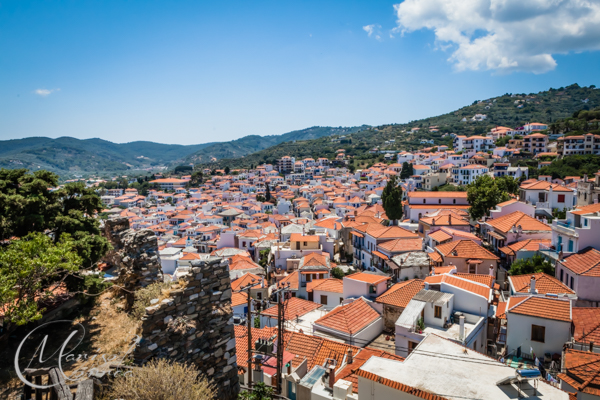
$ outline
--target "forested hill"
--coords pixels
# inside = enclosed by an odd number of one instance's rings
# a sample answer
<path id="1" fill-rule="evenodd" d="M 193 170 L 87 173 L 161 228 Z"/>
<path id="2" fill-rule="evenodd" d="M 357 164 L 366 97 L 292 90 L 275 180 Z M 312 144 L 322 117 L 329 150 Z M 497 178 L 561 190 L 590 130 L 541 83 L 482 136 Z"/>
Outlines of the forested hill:
<path id="1" fill-rule="evenodd" d="M 488 99 L 474 100 L 472 104 L 446 114 L 400 124 L 383 125 L 366 129 L 338 140 L 341 135 L 311 140 L 282 143 L 246 156 L 242 159 L 238 158 L 224 159 L 217 163 L 207 163 L 212 166 L 236 168 L 253 166 L 265 162 L 271 163 L 281 156 L 288 155 L 299 158 L 308 157 L 335 157 L 337 149 L 344 149 L 346 154 L 361 159 L 371 159 L 368 150 L 377 147 L 383 150 L 415 150 L 425 147 L 432 147 L 431 143 L 421 143 L 422 139 L 433 140 L 434 145 L 451 143 L 450 135 L 443 137 L 446 132 L 469 136 L 477 134 L 483 135 L 495 126 L 519 127 L 529 122 L 537 122 L 550 124 L 564 120 L 581 110 L 590 110 L 600 106 L 600 90 L 594 86 L 584 87 L 574 84 L 564 88 L 552 89 L 536 93 L 509 93 Z M 478 121 L 473 120 L 476 114 L 485 115 L 485 119 Z M 419 129 L 411 132 L 414 127 Z"/>
<path id="2" fill-rule="evenodd" d="M 196 145 L 174 145 L 140 141 L 120 144 L 100 139 L 88 139 L 84 140 L 68 137 L 53 139 L 45 137 L 33 137 L 22 139 L 0 141 L 0 167 L 9 169 L 26 168 L 31 170 L 44 169 L 55 172 L 63 178 L 69 178 L 77 176 L 104 175 L 117 173 L 155 170 L 174 166 L 179 164 L 210 160 L 212 156 L 218 159 L 225 157 L 238 157 L 286 141 L 301 139 L 311 139 L 333 134 L 356 132 L 367 127 L 338 128 L 322 127 L 313 127 L 304 130 L 291 132 L 282 135 L 260 136 L 248 136 L 229 142 L 214 142 Z"/>

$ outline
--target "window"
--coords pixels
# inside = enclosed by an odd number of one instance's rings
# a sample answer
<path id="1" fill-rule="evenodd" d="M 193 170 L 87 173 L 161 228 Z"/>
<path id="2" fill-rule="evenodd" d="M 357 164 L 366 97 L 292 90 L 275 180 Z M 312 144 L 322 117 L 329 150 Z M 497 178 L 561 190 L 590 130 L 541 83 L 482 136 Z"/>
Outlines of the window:
<path id="1" fill-rule="evenodd" d="M 438 204 L 441 204 L 441 199 L 438 199 Z"/>
<path id="2" fill-rule="evenodd" d="M 453 199 L 453 204 L 456 204 L 456 199 Z"/>
<path id="3" fill-rule="evenodd" d="M 410 341 L 408 341 L 408 354 L 409 354 L 417 347 L 418 343 Z"/>
<path id="4" fill-rule="evenodd" d="M 558 202 L 560 203 L 564 203 L 565 201 L 565 195 L 563 194 L 559 194 L 558 197 Z"/>
<path id="5" fill-rule="evenodd" d="M 246 243 L 244 240 L 242 243 L 242 247 L 246 247 Z"/>
<path id="6" fill-rule="evenodd" d="M 473 347 L 474 350 L 477 350 L 477 341 L 475 341 Z"/>
<path id="7" fill-rule="evenodd" d="M 303 242 L 303 245 L 306 246 L 307 246 L 307 242 Z"/>
<path id="8" fill-rule="evenodd" d="M 574 287 L 574 278 L 572 275 L 570 278 L 570 288 L 573 289 Z"/>
<path id="9" fill-rule="evenodd" d="M 256 292 L 256 296 L 257 300 L 262 300 L 262 292 Z"/>
<path id="10" fill-rule="evenodd" d="M 442 308 L 439 306 L 435 306 L 434 311 L 434 317 L 440 319 L 442 318 Z"/>
<path id="11" fill-rule="evenodd" d="M 327 305 L 327 296 L 325 295 L 321 295 L 320 298 L 320 304 L 325 305 Z"/>
<path id="12" fill-rule="evenodd" d="M 564 282 L 564 270 L 561 269 L 560 272 L 560 281 L 563 282 Z"/>
<path id="13" fill-rule="evenodd" d="M 545 341 L 545 328 L 544 326 L 532 325 L 531 334 L 531 340 L 534 341 L 544 343 Z"/>
<path id="14" fill-rule="evenodd" d="M 342 298 L 344 297 L 340 297 L 339 299 L 339 303 L 342 304 L 344 299 Z"/>
<path id="15" fill-rule="evenodd" d="M 369 288 L 369 293 L 373 294 L 376 293 L 376 286 L 372 285 L 370 285 Z"/>

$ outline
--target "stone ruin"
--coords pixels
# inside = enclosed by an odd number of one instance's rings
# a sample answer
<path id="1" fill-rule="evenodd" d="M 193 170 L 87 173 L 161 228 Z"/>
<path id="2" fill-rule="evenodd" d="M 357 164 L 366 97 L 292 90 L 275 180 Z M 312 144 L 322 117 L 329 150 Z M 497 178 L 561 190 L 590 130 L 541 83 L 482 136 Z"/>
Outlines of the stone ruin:
<path id="1" fill-rule="evenodd" d="M 179 283 L 174 283 L 166 298 L 147 308 L 143 321 L 142 339 L 134 354 L 136 361 L 142 362 L 153 357 L 163 357 L 181 362 L 190 362 L 196 365 L 200 371 L 216 384 L 219 399 L 236 399 L 239 391 L 235 335 L 232 317 L 231 300 L 232 294 L 228 263 L 220 258 L 212 257 L 206 261 L 192 261 L 190 273 L 180 278 Z"/>
<path id="2" fill-rule="evenodd" d="M 135 361 L 140 364 L 159 357 L 174 361 L 191 363 L 197 366 L 198 370 L 215 384 L 219 399 L 236 399 L 239 392 L 235 335 L 231 305 L 232 293 L 228 262 L 218 257 L 211 257 L 205 261 L 193 261 L 189 272 L 172 285 L 170 290 L 162 292 L 167 298 L 153 300 L 154 304 L 146 308 L 146 313 L 142 320 L 142 331 L 141 338 L 133 354 Z M 105 221 L 104 233 L 113 245 L 113 250 L 106 255 L 105 261 L 119 268 L 117 283 L 128 291 L 123 291 L 129 305 L 133 304 L 134 296 L 130 293 L 157 281 L 162 281 L 162 272 L 155 233 L 147 229 L 135 231 L 130 229 L 127 218 L 116 218 Z"/>
<path id="3" fill-rule="evenodd" d="M 137 289 L 145 287 L 157 281 L 161 281 L 163 277 L 159 256 L 157 238 L 154 232 L 148 229 L 137 230 L 129 229 L 129 222 L 127 218 L 123 217 L 105 221 L 104 234 L 110 241 L 113 248 L 105 257 L 106 262 L 118 267 L 118 276 L 116 284 L 123 288 L 123 292 L 126 298 L 128 310 L 133 304 L 134 298 L 133 292 Z"/>

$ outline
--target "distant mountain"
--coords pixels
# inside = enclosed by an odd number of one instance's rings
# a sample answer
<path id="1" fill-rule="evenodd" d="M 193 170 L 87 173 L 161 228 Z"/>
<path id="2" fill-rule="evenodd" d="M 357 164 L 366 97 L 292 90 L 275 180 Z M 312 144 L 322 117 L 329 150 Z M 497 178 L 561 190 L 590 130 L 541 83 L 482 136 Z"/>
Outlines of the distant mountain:
<path id="1" fill-rule="evenodd" d="M 290 132 L 282 135 L 260 136 L 256 135 L 246 136 L 239 139 L 228 142 L 215 143 L 199 150 L 185 158 L 186 163 L 202 164 L 207 163 L 225 158 L 238 158 L 276 145 L 281 143 L 315 139 L 333 135 L 341 135 L 354 133 L 370 128 L 366 125 L 356 127 L 320 127 L 316 126 L 301 130 Z"/>
<path id="2" fill-rule="evenodd" d="M 84 140 L 68 137 L 53 139 L 45 137 L 33 137 L 22 139 L 0 141 L 0 168 L 26 168 L 31 170 L 44 169 L 52 171 L 64 178 L 94 175 L 100 176 L 124 172 L 159 170 L 181 164 L 198 163 L 226 157 L 240 157 L 286 141 L 313 139 L 329 135 L 356 132 L 364 127 L 347 128 L 313 127 L 304 130 L 291 132 L 280 135 L 262 136 L 254 135 L 227 142 L 216 142 L 194 145 L 173 145 L 142 141 L 119 144 L 97 138 Z"/>
<path id="3" fill-rule="evenodd" d="M 584 87 L 574 84 L 567 87 L 534 93 L 506 94 L 484 100 L 476 100 L 472 104 L 446 114 L 400 124 L 392 124 L 366 128 L 343 139 L 324 137 L 308 140 L 287 141 L 245 156 L 244 158 L 224 158 L 216 162 L 206 164 L 211 167 L 245 168 L 265 162 L 272 163 L 284 155 L 300 158 L 310 157 L 314 158 L 323 157 L 334 158 L 338 149 L 344 149 L 346 155 L 353 157 L 353 162 L 356 167 L 363 167 L 383 156 L 368 154 L 370 149 L 377 147 L 381 150 L 414 150 L 435 145 L 451 145 L 453 139 L 447 133 L 470 136 L 475 135 L 483 135 L 495 126 L 519 127 L 529 122 L 538 122 L 553 125 L 581 110 L 590 110 L 600 106 L 600 90 L 594 86 Z M 486 116 L 480 120 L 472 120 L 477 114 Z M 420 143 L 425 139 L 434 143 Z"/>

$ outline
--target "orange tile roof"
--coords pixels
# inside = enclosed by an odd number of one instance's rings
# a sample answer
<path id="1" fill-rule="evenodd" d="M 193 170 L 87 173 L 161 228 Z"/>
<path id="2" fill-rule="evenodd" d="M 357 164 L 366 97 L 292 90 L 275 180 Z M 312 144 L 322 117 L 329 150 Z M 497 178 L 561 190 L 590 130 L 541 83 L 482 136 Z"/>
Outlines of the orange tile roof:
<path id="1" fill-rule="evenodd" d="M 600 354 L 586 351 L 581 351 L 573 349 L 568 349 L 565 351 L 564 366 L 566 373 L 559 374 L 558 377 L 580 392 L 595 396 L 600 396 Z"/>
<path id="2" fill-rule="evenodd" d="M 295 241 L 306 242 L 319 242 L 319 237 L 315 235 L 303 235 L 299 233 L 292 233 L 290 236 L 290 241 L 297 242 Z"/>
<path id="3" fill-rule="evenodd" d="M 461 278 L 469 280 L 486 285 L 487 287 L 492 288 L 494 281 L 494 277 L 490 276 L 492 275 L 480 274 L 460 273 L 456 273 L 455 276 Z M 436 268 L 436 274 L 437 272 L 437 268 Z"/>
<path id="4" fill-rule="evenodd" d="M 517 242 L 498 249 L 506 254 L 511 255 L 515 255 L 517 251 L 535 251 L 539 250 L 539 245 L 542 244 L 547 246 L 551 246 L 551 239 L 530 239 Z"/>
<path id="5" fill-rule="evenodd" d="M 428 236 L 435 241 L 439 243 L 449 240 L 451 240 L 453 237 L 445 232 L 441 230 L 438 230 L 432 233 L 428 233 Z"/>
<path id="6" fill-rule="evenodd" d="M 527 299 L 527 297 L 523 296 L 521 297 L 515 296 L 508 298 L 508 302 L 499 302 L 496 312 L 496 317 L 502 319 L 506 319 L 506 311 L 512 307 L 516 306 L 518 304 Z"/>
<path id="7" fill-rule="evenodd" d="M 509 276 L 509 280 L 516 292 L 525 293 L 530 293 L 531 277 L 534 276 L 536 281 L 535 287 L 538 294 L 546 294 L 550 293 L 555 294 L 563 294 L 565 293 L 574 294 L 574 291 L 554 277 L 541 272 L 539 273 L 529 274 Z"/>
<path id="8" fill-rule="evenodd" d="M 343 293 L 343 281 L 339 279 L 331 278 L 325 279 L 318 279 L 311 282 L 307 282 L 306 288 L 307 292 L 311 292 L 315 290 L 329 292 L 339 293 Z"/>
<path id="9" fill-rule="evenodd" d="M 600 308 L 592 307 L 573 307 L 572 312 L 574 331 L 574 337 L 576 341 L 588 343 L 591 342 L 600 343 Z"/>
<path id="10" fill-rule="evenodd" d="M 596 277 L 600 276 L 600 252 L 594 248 L 589 247 L 579 252 L 568 256 L 560 262 L 562 265 L 578 275 L 588 276 L 592 276 Z"/>
<path id="11" fill-rule="evenodd" d="M 593 213 L 600 211 L 600 203 L 597 204 L 593 204 L 585 206 L 577 206 L 574 208 L 576 209 L 571 211 L 572 214 L 578 215 L 582 215 L 586 214 Z"/>
<path id="12" fill-rule="evenodd" d="M 422 250 L 423 244 L 423 238 L 409 238 L 407 239 L 396 239 L 388 241 L 378 244 L 378 248 L 388 251 L 392 253 L 399 252 L 415 251 Z"/>
<path id="13" fill-rule="evenodd" d="M 352 274 L 345 277 L 346 278 L 364 282 L 372 284 L 377 284 L 384 281 L 392 279 L 390 278 L 392 277 L 375 274 L 363 272 L 359 272 Z"/>
<path id="14" fill-rule="evenodd" d="M 247 367 L 247 361 L 249 357 L 248 353 L 247 326 L 235 325 L 234 329 L 236 341 L 236 346 L 237 362 L 238 366 Z M 252 343 L 259 339 L 268 339 L 277 333 L 277 328 L 261 328 L 263 329 L 252 328 L 251 332 L 252 334 Z M 255 348 L 254 343 L 253 344 L 252 348 Z"/>
<path id="15" fill-rule="evenodd" d="M 425 287 L 423 280 L 418 279 L 414 279 L 395 284 L 383 294 L 376 298 L 377 303 L 385 304 L 403 308 L 405 308 L 416 293 Z"/>
<path id="16" fill-rule="evenodd" d="M 355 373 L 361 366 L 373 356 L 392 359 L 403 362 L 404 358 L 390 353 L 386 353 L 385 351 L 376 349 L 365 348 L 363 349 L 359 349 L 358 354 L 353 354 L 353 362 L 345 365 L 343 368 L 336 372 L 336 382 L 341 379 L 351 382 L 353 386 L 352 390 L 354 393 L 358 393 L 358 377 Z"/>
<path id="17" fill-rule="evenodd" d="M 571 303 L 567 300 L 529 296 L 523 301 L 507 310 L 507 312 L 512 313 L 532 316 L 542 318 L 570 322 L 571 320 Z"/>
<path id="18" fill-rule="evenodd" d="M 321 326 L 351 335 L 356 334 L 382 316 L 375 310 L 361 297 L 351 303 L 337 307 L 327 314 L 315 321 L 314 324 Z"/>
<path id="19" fill-rule="evenodd" d="M 459 278 L 449 274 L 443 276 L 442 282 L 449 285 L 465 290 L 478 295 L 484 298 L 489 301 L 491 300 L 491 288 L 488 286 L 470 280 Z"/>
<path id="20" fill-rule="evenodd" d="M 436 246 L 437 251 L 445 256 L 465 258 L 470 258 L 485 259 L 498 260 L 498 257 L 478 244 L 471 240 L 458 240 Z M 456 251 L 456 255 L 452 254 Z"/>
<path id="21" fill-rule="evenodd" d="M 240 288 L 248 285 L 252 283 L 257 283 L 261 282 L 263 278 L 257 275 L 251 273 L 247 273 L 236 279 L 231 282 L 231 287 L 233 291 L 239 290 Z M 261 286 L 257 286 L 254 288 L 258 288 Z"/>
<path id="22" fill-rule="evenodd" d="M 382 225 L 378 224 L 367 224 L 353 228 L 371 236 L 377 239 L 384 239 L 407 238 L 418 238 L 418 235 L 403 228 L 396 226 L 386 227 Z"/>
<path id="23" fill-rule="evenodd" d="M 282 279 L 278 282 L 278 287 L 280 288 L 284 286 L 288 283 L 290 283 L 290 289 L 293 290 L 298 290 L 299 288 L 299 271 L 294 271 Z"/>
<path id="24" fill-rule="evenodd" d="M 292 320 L 298 317 L 308 313 L 312 311 L 322 307 L 322 305 L 296 297 L 292 297 L 284 302 L 284 320 Z M 277 317 L 278 313 L 278 307 L 279 306 L 275 305 L 261 312 L 261 315 L 271 317 Z"/>
<path id="25" fill-rule="evenodd" d="M 541 222 L 534 218 L 520 211 L 515 211 L 515 212 L 493 219 L 487 220 L 486 223 L 501 232 L 506 233 L 513 227 L 521 226 L 523 231 L 551 231 L 550 226 Z"/>
<path id="26" fill-rule="evenodd" d="M 378 383 L 392 388 L 409 394 L 413 396 L 421 399 L 430 400 L 448 400 L 447 398 L 439 396 L 435 394 L 394 381 L 364 370 L 359 369 L 355 372 L 357 376 L 365 378 Z"/>
<path id="27" fill-rule="evenodd" d="M 233 307 L 238 306 L 243 304 L 247 304 L 248 297 L 246 293 L 244 292 L 234 292 L 232 295 L 231 302 L 231 306 Z"/>

